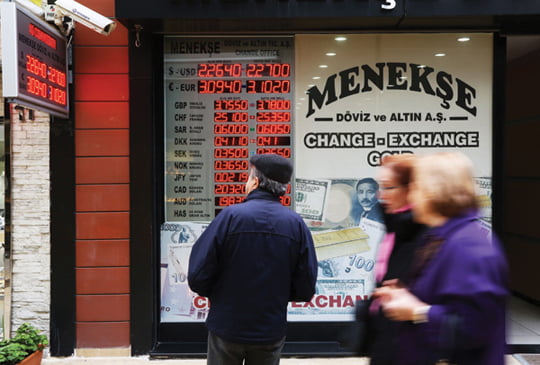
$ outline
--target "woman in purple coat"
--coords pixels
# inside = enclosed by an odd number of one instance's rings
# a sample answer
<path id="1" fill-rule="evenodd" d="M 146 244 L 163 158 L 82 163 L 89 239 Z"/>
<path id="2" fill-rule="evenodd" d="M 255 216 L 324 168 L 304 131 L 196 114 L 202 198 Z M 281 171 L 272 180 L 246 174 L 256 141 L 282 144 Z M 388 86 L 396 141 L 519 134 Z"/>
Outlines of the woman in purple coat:
<path id="1" fill-rule="evenodd" d="M 413 181 L 410 187 L 410 198 L 416 220 L 431 227 L 422 238 L 414 258 L 412 278 L 407 289 L 394 282 L 387 282 L 385 286 L 376 290 L 374 295 L 381 300 L 384 313 L 389 319 L 400 322 L 398 364 L 409 365 L 433 365 L 442 359 L 451 364 L 468 365 L 504 365 L 507 282 L 507 264 L 497 238 L 479 222 L 472 165 L 463 154 L 446 152 L 420 157 L 415 165 Z"/>

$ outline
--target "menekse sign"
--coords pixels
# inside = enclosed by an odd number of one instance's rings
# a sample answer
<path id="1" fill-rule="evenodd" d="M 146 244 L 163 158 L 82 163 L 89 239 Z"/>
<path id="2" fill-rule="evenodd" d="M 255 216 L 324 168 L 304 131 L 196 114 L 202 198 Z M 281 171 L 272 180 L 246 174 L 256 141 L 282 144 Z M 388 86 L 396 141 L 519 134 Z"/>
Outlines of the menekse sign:
<path id="1" fill-rule="evenodd" d="M 441 99 L 440 107 L 448 109 L 454 104 L 472 116 L 476 116 L 477 108 L 475 104 L 476 92 L 475 88 L 458 78 L 444 71 L 437 71 L 432 67 L 420 64 L 395 62 L 387 63 L 378 63 L 373 67 L 366 64 L 349 68 L 329 76 L 326 80 L 322 91 L 316 86 L 309 88 L 307 92 L 309 98 L 306 118 L 312 116 L 316 111 L 337 101 L 357 94 L 371 92 L 376 88 L 381 91 L 388 90 L 399 90 L 420 92 L 437 97 Z"/>

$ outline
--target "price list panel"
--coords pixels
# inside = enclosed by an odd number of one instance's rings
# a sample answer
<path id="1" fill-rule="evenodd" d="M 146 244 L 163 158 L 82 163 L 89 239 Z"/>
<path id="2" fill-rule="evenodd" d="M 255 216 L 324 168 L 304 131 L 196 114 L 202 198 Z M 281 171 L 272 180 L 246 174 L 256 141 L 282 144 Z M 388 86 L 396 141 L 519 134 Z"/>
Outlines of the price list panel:
<path id="1" fill-rule="evenodd" d="M 211 38 L 191 38 L 169 37 L 164 39 L 165 161 L 165 221 L 207 221 L 213 219 L 226 206 L 241 202 L 245 197 L 244 186 L 249 174 L 249 157 L 254 154 L 275 153 L 291 159 L 294 112 L 293 102 L 294 50 L 292 37 L 253 38 L 249 37 Z M 290 187 L 288 193 L 282 197 L 282 204 L 292 206 Z"/>

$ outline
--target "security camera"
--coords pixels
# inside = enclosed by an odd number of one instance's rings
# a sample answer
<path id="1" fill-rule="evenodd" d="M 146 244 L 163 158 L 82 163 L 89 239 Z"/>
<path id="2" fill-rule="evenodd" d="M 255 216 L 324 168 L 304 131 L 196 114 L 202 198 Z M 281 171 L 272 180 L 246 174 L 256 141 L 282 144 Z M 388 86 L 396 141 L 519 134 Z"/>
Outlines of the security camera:
<path id="1" fill-rule="evenodd" d="M 56 16 L 61 15 L 66 16 L 83 25 L 101 34 L 108 35 L 115 29 L 116 23 L 110 19 L 73 0 L 57 0 L 53 6 L 56 8 L 57 12 Z"/>

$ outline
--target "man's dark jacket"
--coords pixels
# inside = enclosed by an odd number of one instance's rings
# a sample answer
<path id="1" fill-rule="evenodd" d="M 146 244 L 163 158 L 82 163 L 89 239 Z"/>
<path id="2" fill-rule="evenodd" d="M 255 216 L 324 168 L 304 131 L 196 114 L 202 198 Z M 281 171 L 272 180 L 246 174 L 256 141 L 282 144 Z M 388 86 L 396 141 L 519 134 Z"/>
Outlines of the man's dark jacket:
<path id="1" fill-rule="evenodd" d="M 210 299 L 210 310 L 206 324 L 209 330 L 218 336 L 230 342 L 263 344 L 276 342 L 285 336 L 287 307 L 289 301 L 309 301 L 314 296 L 317 272 L 317 262 L 311 234 L 300 216 L 296 213 L 280 204 L 279 198 L 259 188 L 250 193 L 244 202 L 226 208 L 213 220 L 194 245 L 189 262 L 188 280 L 191 290 Z"/>

